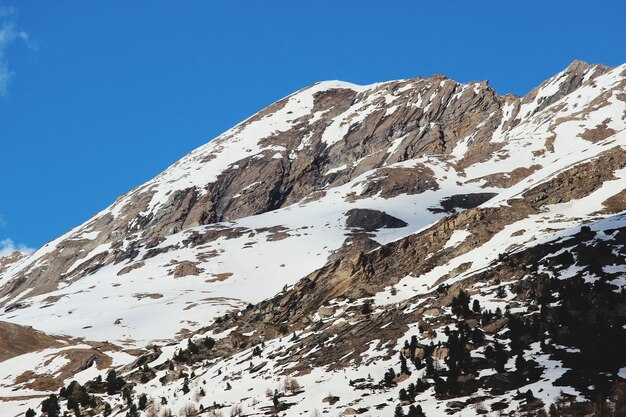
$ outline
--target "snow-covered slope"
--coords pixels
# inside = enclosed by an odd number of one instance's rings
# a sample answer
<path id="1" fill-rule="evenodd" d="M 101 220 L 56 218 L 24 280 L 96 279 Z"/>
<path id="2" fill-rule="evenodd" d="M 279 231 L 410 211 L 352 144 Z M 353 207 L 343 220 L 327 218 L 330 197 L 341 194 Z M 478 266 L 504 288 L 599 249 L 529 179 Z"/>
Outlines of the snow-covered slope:
<path id="1" fill-rule="evenodd" d="M 273 405 L 263 396 L 290 373 L 311 373 L 298 379 L 305 390 L 291 397 L 287 415 L 305 415 L 317 408 L 332 413 L 381 405 L 397 386 L 375 386 L 365 402 L 347 381 L 369 375 L 374 386 L 397 360 L 388 356 L 425 321 L 433 328 L 455 325 L 446 315 L 451 296 L 436 297 L 440 285 L 467 289 L 483 306 L 503 308 L 515 298 L 512 293 L 493 295 L 500 284 L 468 285 L 479 275 L 497 268 L 504 255 L 524 253 L 579 232 L 581 224 L 591 222 L 607 236 L 623 226 L 626 161 L 626 65 L 614 68 L 576 62 L 523 97 L 497 95 L 486 82 L 463 84 L 438 76 L 360 86 L 336 81 L 318 83 L 275 103 L 178 161 L 155 179 L 129 192 L 89 221 L 0 271 L 0 320 L 33 327 L 46 333 L 111 342 L 131 349 L 177 342 L 192 335 L 199 341 L 206 334 L 218 340 L 225 357 L 207 366 L 199 360 L 182 364 L 196 373 L 188 382 L 196 390 L 217 395 L 226 381 L 234 388 L 218 400 L 229 408 L 238 403 L 258 413 Z M 191 400 L 194 394 L 173 396 L 185 379 L 175 380 L 168 367 L 157 371 L 158 378 L 137 385 L 136 391 L 167 398 L 174 411 Z M 327 342 L 352 329 L 362 344 L 337 356 L 318 357 L 300 341 L 314 339 L 320 322 Z M 357 327 L 365 319 L 355 313 L 366 298 L 382 327 L 376 330 Z M 231 310 L 262 314 L 265 324 L 230 322 L 222 317 Z M 551 372 L 529 389 L 542 389 L 544 404 L 553 400 L 555 390 L 548 389 L 563 373 Z M 531 343 L 526 352 L 551 370 L 557 362 Z M 151 366 L 157 369 L 171 358 L 175 349 L 171 344 Z M 428 416 L 446 404 L 446 397 L 422 406 Z M 263 341 L 264 356 L 253 356 L 244 348 Z M 298 334 L 294 339 L 279 338 L 281 326 Z M 44 361 L 47 353 L 31 356 L 33 366 Z M 340 396 L 338 403 L 321 403 L 324 397 Z M 420 336 L 420 343 L 447 341 Z M 616 278 L 617 291 L 624 287 L 623 278 Z M 263 371 L 248 372 L 264 362 Z M 387 315 L 394 318 L 387 324 L 380 322 Z M 436 310 L 438 319 L 427 320 Z M 496 395 L 491 403 L 504 401 Z"/>

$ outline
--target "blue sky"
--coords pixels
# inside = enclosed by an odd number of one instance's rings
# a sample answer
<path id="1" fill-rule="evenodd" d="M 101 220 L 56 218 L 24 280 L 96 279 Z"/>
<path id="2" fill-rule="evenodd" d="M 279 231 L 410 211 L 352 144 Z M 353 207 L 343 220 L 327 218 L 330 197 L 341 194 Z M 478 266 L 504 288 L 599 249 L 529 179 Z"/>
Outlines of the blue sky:
<path id="1" fill-rule="evenodd" d="M 122 194 L 156 175 L 185 154 L 279 98 L 318 80 L 333 79 L 364 83 L 442 73 L 461 82 L 487 79 L 499 93 L 523 94 L 576 59 L 613 65 L 626 62 L 626 1 L 452 1 L 430 2 L 406 1 L 321 1 L 309 2 L 277 1 L 129 1 L 0 1 L 0 252 L 10 246 L 38 247 L 84 221 Z"/>

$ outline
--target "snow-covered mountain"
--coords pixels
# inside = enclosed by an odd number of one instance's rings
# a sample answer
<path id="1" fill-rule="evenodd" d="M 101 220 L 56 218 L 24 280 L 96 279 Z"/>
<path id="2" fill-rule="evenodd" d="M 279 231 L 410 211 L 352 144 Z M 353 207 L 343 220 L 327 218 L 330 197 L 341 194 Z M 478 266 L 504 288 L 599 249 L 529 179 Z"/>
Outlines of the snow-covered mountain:
<path id="1" fill-rule="evenodd" d="M 461 84 L 440 75 L 361 86 L 337 81 L 317 83 L 282 99 L 187 155 L 150 182 L 135 188 L 89 220 L 28 256 L 16 256 L 0 263 L 0 335 L 16 335 L 0 365 L 0 415 L 20 415 L 75 379 L 92 398 L 81 407 L 83 415 L 102 415 L 106 401 L 115 415 L 127 415 L 143 393 L 150 404 L 139 414 L 158 415 L 157 408 L 183 416 L 185 407 L 233 415 L 400 414 L 434 416 L 461 411 L 462 416 L 494 411 L 534 415 L 551 404 L 605 398 L 618 404 L 610 388 L 626 378 L 626 275 L 625 262 L 626 213 L 626 64 L 613 68 L 576 61 L 523 97 L 498 95 L 486 82 Z M 107 395 L 106 372 L 115 367 L 126 385 L 113 383 Z M 65 389 L 62 406 L 73 396 Z M 135 400 L 122 400 L 129 389 Z"/>

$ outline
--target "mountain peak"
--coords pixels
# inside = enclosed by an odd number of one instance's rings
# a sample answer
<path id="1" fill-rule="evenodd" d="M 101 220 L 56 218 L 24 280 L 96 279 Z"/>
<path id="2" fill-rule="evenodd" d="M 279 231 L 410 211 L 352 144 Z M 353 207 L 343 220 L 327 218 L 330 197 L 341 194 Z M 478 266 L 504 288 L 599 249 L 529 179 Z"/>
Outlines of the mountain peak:
<path id="1" fill-rule="evenodd" d="M 583 72 L 592 66 L 592 65 L 584 61 L 576 59 L 575 59 L 566 67 L 565 71 L 570 72 L 583 71 Z"/>

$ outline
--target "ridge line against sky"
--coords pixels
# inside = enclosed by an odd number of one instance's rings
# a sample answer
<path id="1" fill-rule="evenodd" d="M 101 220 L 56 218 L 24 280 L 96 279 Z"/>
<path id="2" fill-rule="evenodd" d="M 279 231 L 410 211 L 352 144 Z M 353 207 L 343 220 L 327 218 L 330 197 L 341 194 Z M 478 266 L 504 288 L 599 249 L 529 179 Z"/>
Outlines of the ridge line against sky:
<path id="1" fill-rule="evenodd" d="M 185 154 L 273 102 L 319 80 L 336 79 L 361 84 L 440 73 L 459 82 L 488 80 L 499 94 L 513 93 L 523 95 L 576 59 L 613 66 L 626 62 L 626 5 L 619 1 L 515 1 L 503 3 L 492 1 L 449 1 L 434 5 L 413 2 L 325 1 L 296 6 L 286 1 L 213 3 L 189 1 L 182 7 L 171 2 L 103 3 L 99 2 L 0 1 L 0 217 L 0 248 L 38 247 L 84 221 L 113 202 L 115 198 L 155 176 Z"/>

